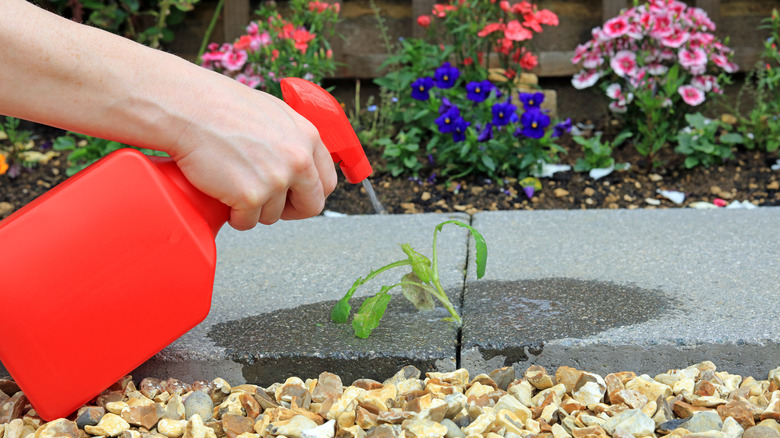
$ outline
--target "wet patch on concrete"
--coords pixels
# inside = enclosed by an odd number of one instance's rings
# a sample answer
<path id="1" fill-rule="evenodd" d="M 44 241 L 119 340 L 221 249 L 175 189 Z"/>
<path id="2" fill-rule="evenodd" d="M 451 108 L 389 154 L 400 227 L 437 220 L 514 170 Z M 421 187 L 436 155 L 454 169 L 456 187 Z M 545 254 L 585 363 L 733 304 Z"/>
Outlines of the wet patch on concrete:
<path id="1" fill-rule="evenodd" d="M 467 284 L 463 305 L 464 325 L 461 340 L 464 361 L 475 360 L 468 357 L 469 352 L 479 351 L 480 360 L 487 361 L 498 357 L 503 358 L 503 365 L 507 366 L 528 360 L 529 355 L 538 356 L 543 353 L 544 343 L 555 339 L 588 337 L 609 329 L 640 323 L 669 314 L 676 306 L 675 300 L 659 290 L 653 290 L 601 281 L 592 281 L 567 278 L 549 278 L 519 281 L 479 281 Z"/>
<path id="2" fill-rule="evenodd" d="M 368 339 L 360 339 L 354 336 L 350 323 L 336 324 L 330 321 L 330 311 L 336 301 L 319 302 L 252 316 L 213 325 L 207 334 L 213 342 L 226 350 L 227 358 L 242 364 L 246 382 L 264 385 L 283 381 L 288 377 L 316 378 L 322 371 L 337 373 L 346 384 L 358 378 L 372 378 L 380 381 L 390 377 L 405 365 L 414 365 L 423 372 L 435 369 L 455 370 L 457 330 L 454 324 L 441 320 L 449 314 L 441 307 L 431 312 L 420 313 L 400 294 L 394 296 L 381 322 Z M 362 298 L 350 302 L 354 313 L 362 303 Z"/>

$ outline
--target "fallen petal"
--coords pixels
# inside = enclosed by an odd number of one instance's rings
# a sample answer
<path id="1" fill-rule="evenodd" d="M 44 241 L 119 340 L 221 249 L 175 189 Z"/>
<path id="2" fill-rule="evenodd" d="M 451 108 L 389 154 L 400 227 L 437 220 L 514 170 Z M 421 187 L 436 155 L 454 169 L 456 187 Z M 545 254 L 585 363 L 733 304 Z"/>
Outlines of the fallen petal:
<path id="1" fill-rule="evenodd" d="M 685 194 L 681 192 L 677 191 L 669 191 L 665 190 L 657 189 L 657 193 L 665 197 L 673 202 L 678 205 L 683 203 L 685 198 Z"/>

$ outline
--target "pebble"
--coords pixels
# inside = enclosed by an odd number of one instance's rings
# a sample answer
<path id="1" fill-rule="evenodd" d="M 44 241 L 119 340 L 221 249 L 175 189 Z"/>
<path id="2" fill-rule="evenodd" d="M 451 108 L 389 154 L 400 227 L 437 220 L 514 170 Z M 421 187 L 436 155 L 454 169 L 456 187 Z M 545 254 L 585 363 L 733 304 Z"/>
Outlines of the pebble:
<path id="1" fill-rule="evenodd" d="M 212 399 L 208 394 L 202 391 L 194 391 L 187 396 L 183 403 L 185 411 L 185 419 L 190 420 L 195 415 L 199 415 L 202 421 L 207 421 L 211 419 L 214 406 Z"/>
<path id="2" fill-rule="evenodd" d="M 118 415 L 111 413 L 106 413 L 95 426 L 85 426 L 84 430 L 89 434 L 115 437 L 119 435 L 124 431 L 129 430 L 130 426 L 128 422 Z"/>
<path id="3" fill-rule="evenodd" d="M 523 438 L 533 434 L 546 438 L 624 438 L 665 435 L 676 438 L 780 438 L 780 424 L 775 420 L 780 409 L 780 368 L 773 369 L 765 381 L 718 372 L 714 363 L 705 361 L 680 370 L 672 370 L 654 377 L 627 372 L 600 375 L 571 367 L 559 367 L 554 373 L 536 365 L 517 375 L 511 366 L 471 378 L 466 370 L 422 373 L 414 367 L 406 367 L 384 382 L 362 378 L 345 387 L 337 375 L 325 372 L 315 379 L 292 378 L 265 388 L 248 384 L 232 387 L 222 379 L 188 385 L 176 380 L 144 380 L 137 391 L 130 380 L 97 398 L 103 407 L 89 406 L 80 409 L 74 422 L 63 418 L 45 424 L 31 409 L 19 389 L 9 389 L 10 397 L 0 392 L 0 411 L 6 418 L 0 425 L 1 438 L 29 438 L 108 436 L 122 438 L 398 438 Z M 173 418 L 160 418 L 169 413 Z"/>

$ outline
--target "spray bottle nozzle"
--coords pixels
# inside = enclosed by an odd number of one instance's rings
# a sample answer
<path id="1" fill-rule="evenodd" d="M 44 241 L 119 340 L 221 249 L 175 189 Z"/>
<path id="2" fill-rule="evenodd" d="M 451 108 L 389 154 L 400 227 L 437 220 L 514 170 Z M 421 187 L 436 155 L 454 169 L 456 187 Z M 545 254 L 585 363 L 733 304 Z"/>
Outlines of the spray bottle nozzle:
<path id="1" fill-rule="evenodd" d="M 307 80 L 289 77 L 281 80 L 281 89 L 285 102 L 297 112 L 308 120 L 317 128 L 323 142 L 331 154 L 333 161 L 339 164 L 348 182 L 356 184 L 367 178 L 371 174 L 372 169 L 358 138 L 341 106 L 333 96 L 321 87 Z"/>

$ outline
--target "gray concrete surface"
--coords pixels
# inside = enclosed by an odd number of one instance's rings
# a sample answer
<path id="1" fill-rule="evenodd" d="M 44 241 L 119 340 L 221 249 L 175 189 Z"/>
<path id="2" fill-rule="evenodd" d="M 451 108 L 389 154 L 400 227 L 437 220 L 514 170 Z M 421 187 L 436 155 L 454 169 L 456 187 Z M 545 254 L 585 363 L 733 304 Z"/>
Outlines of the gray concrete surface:
<path id="1" fill-rule="evenodd" d="M 780 258 L 780 208 L 763 208 L 752 210 L 696 210 L 692 209 L 489 212 L 476 214 L 472 224 L 482 232 L 491 247 L 487 276 L 477 281 L 471 264 L 465 288 L 461 365 L 473 372 L 506 364 L 522 370 L 534 363 L 554 369 L 563 364 L 602 373 L 625 370 L 654 374 L 709 359 L 724 370 L 762 378 L 780 363 Z"/>
<path id="2" fill-rule="evenodd" d="M 653 374 L 707 360 L 730 372 L 765 378 L 768 371 L 780 365 L 780 330 L 779 281 L 780 207 L 751 210 L 629 210 L 483 212 L 472 217 L 447 214 L 321 217 L 240 232 L 225 228 L 217 238 L 218 262 L 211 312 L 206 320 L 132 373 L 136 379 L 151 376 L 189 381 L 221 377 L 236 385 L 246 381 L 267 385 L 293 375 L 311 379 L 323 371 L 337 372 L 347 384 L 357 378 L 386 379 L 407 363 L 424 370 L 451 370 L 463 365 L 473 375 L 511 364 L 520 372 L 533 363 L 554 369 L 563 364 L 600 373 L 624 370 Z M 475 279 L 473 243 L 460 227 L 445 228 L 438 241 L 441 275 L 448 293 L 465 318 L 462 331 L 439 319 L 447 315 L 442 309 L 421 316 L 399 295 L 394 298 L 380 327 L 366 340 L 354 338 L 349 326 L 330 323 L 329 310 L 359 276 L 404 256 L 398 245 L 406 242 L 430 257 L 433 226 L 452 217 L 471 222 L 487 239 L 489 255 L 486 277 Z M 356 292 L 353 309 L 383 284 L 395 283 L 405 271 L 383 274 Z"/>

